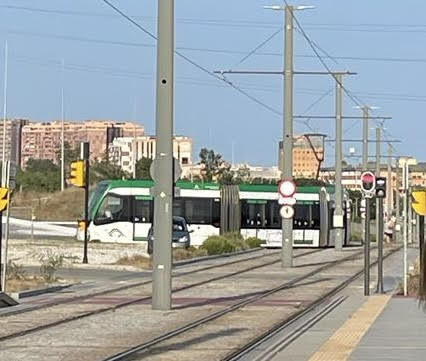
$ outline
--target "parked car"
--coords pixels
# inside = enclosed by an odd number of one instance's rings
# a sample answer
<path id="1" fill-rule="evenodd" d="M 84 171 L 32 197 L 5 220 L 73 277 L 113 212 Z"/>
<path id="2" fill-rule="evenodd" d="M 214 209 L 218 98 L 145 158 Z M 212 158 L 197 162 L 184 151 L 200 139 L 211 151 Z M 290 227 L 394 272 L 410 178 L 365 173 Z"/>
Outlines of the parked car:
<path id="1" fill-rule="evenodd" d="M 172 248 L 183 248 L 187 249 L 190 245 L 190 233 L 193 232 L 188 230 L 188 225 L 185 218 L 177 216 L 173 216 L 172 231 Z M 153 227 L 150 227 L 148 234 L 148 253 L 152 255 L 154 240 Z"/>

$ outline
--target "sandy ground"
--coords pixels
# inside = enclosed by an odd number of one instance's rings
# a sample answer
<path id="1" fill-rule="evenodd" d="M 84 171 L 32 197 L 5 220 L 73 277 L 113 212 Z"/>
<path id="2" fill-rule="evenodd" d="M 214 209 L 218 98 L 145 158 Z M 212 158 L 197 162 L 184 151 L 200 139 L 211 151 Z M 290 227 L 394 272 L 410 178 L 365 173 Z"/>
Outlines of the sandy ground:
<path id="1" fill-rule="evenodd" d="M 58 256 L 62 255 L 66 257 L 66 264 L 71 264 L 75 267 L 81 265 L 81 261 L 83 254 L 84 242 L 62 240 L 58 241 L 52 240 L 37 240 L 33 241 L 25 240 L 9 240 L 8 253 L 8 259 L 20 265 L 27 266 L 40 266 L 39 256 L 49 254 Z M 99 267 L 104 266 L 120 269 L 128 269 L 128 266 L 112 266 L 116 261 L 123 257 L 137 255 L 144 255 L 148 256 L 146 252 L 146 242 L 137 242 L 139 243 L 127 244 L 95 243 L 89 243 L 88 248 L 88 257 L 90 265 Z"/>

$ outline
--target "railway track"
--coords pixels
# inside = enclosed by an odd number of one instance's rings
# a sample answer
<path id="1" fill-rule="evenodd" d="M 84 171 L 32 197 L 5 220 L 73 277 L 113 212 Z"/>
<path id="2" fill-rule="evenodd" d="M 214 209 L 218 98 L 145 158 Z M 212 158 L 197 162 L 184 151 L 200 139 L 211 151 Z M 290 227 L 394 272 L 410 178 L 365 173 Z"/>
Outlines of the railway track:
<path id="1" fill-rule="evenodd" d="M 207 284 L 216 281 L 232 277 L 264 267 L 272 265 L 281 262 L 278 256 L 281 252 L 275 252 L 271 254 L 261 255 L 208 266 L 178 274 L 174 277 L 182 277 L 211 270 L 215 268 L 221 268 L 247 262 L 257 261 L 264 258 L 274 258 L 256 265 L 251 265 L 239 270 L 212 277 L 198 282 L 190 283 L 180 287 L 175 287 L 172 292 L 174 293 L 186 290 Z M 112 311 L 146 301 L 151 299 L 151 295 L 150 296 L 138 297 L 129 301 L 120 302 L 112 306 L 102 307 L 87 311 L 78 310 L 75 314 L 59 319 L 55 319 L 50 322 L 45 323 L 0 336 L 0 342 L 5 341 L 41 331 L 47 329 L 74 321 Z M 135 284 L 122 286 L 112 290 L 95 293 L 88 295 L 73 297 L 62 302 L 55 302 L 48 305 L 44 305 L 32 311 L 39 311 L 48 308 L 52 311 L 54 307 L 58 307 L 100 296 L 111 295 L 124 290 L 135 289 L 140 286 L 146 286 L 153 282 L 148 280 Z M 310 251 L 304 252 L 295 256 L 297 258 L 311 255 L 322 251 L 322 248 Z M 22 313 L 29 313 L 27 309 Z M 61 312 L 56 313 L 61 314 Z"/>
<path id="2" fill-rule="evenodd" d="M 107 295 L 146 285 L 151 284 L 152 280 L 146 280 L 113 288 L 76 296 L 66 298 L 66 299 L 53 300 L 48 302 L 23 309 L 21 309 L 4 314 L 0 314 L 0 317 L 7 317 L 15 314 L 19 314 L 33 311 L 62 304 L 72 303 L 89 299 L 94 297 Z M 185 272 L 179 273 L 173 277 L 180 277 L 216 268 L 220 266 L 224 266 L 237 264 L 251 260 L 258 259 L 270 256 L 271 254 L 266 254 L 234 260 L 227 262 L 207 266 Z M 199 259 L 198 261 L 186 260 L 180 264 L 175 265 L 175 269 L 186 266 L 191 265 L 191 266 L 197 263 L 201 263 L 212 260 L 216 260 L 221 257 L 213 256 L 213 257 Z M 230 253 L 224 257 L 233 257 Z M 277 255 L 280 252 L 276 252 Z"/>
<path id="3" fill-rule="evenodd" d="M 234 312 L 244 307 L 257 302 L 281 291 L 296 287 L 303 282 L 323 271 L 332 269 L 334 267 L 343 263 L 354 260 L 363 255 L 363 251 L 359 251 L 354 254 L 332 262 L 323 265 L 308 273 L 284 283 L 276 287 L 260 292 L 253 296 L 239 301 L 227 307 L 191 322 L 181 327 L 175 329 L 136 346 L 106 358 L 102 361 L 123 361 L 130 360 L 134 361 L 144 359 L 149 356 L 149 352 L 154 346 L 158 349 L 163 343 L 189 332 L 201 326 L 205 326 Z M 315 308 L 327 302 L 331 297 L 339 292 L 361 275 L 363 274 L 363 270 L 360 270 L 317 300 L 311 303 L 308 307 L 301 311 L 296 313 L 278 324 L 264 334 L 243 347 L 225 357 L 222 361 L 234 361 L 241 360 L 243 356 L 270 338 L 271 334 L 275 334 L 281 331 L 303 316 L 310 312 Z M 265 357 L 269 357 L 271 354 L 275 355 L 283 344 L 288 344 L 306 330 L 309 325 L 311 326 L 324 317 L 345 300 L 341 297 L 329 304 L 317 315 L 295 333 L 285 340 L 281 340 Z M 386 255 L 386 258 L 400 249 L 393 250 Z M 270 360 L 272 358 L 261 358 L 262 361 Z M 371 267 L 377 262 L 372 262 L 370 266 Z"/>

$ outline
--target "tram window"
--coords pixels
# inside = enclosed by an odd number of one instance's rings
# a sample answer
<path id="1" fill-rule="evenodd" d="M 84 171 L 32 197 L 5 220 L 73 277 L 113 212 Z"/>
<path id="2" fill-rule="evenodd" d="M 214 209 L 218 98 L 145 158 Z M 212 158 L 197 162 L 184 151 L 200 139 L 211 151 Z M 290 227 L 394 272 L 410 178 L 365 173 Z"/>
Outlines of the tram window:
<path id="1" fill-rule="evenodd" d="M 212 204 L 211 210 L 212 208 L 211 223 L 214 227 L 220 227 L 220 211 L 221 213 L 220 204 L 220 199 L 215 199 L 211 200 Z"/>
<path id="2" fill-rule="evenodd" d="M 271 221 L 268 217 L 268 205 L 266 201 L 261 201 L 258 203 L 252 203 L 246 200 L 241 200 L 241 228 L 269 228 Z"/>
<path id="3" fill-rule="evenodd" d="M 190 224 L 212 224 L 212 199 L 200 198 L 188 198 L 184 200 L 184 212 L 186 220 Z"/>
<path id="4" fill-rule="evenodd" d="M 144 223 L 151 223 L 153 219 L 153 200 L 149 200 L 137 199 L 137 196 L 134 201 L 134 218 L 135 222 Z"/>
<path id="5" fill-rule="evenodd" d="M 274 229 L 280 229 L 281 227 L 281 218 L 279 213 L 280 207 L 280 205 L 275 201 L 268 201 L 266 208 L 265 223 L 265 228 Z"/>
<path id="6" fill-rule="evenodd" d="M 296 204 L 295 209 L 295 214 L 293 222 L 294 229 L 320 229 L 320 214 L 319 203 L 313 204 Z"/>
<path id="7" fill-rule="evenodd" d="M 320 207 L 318 202 L 317 204 L 313 204 L 311 207 L 312 211 L 311 228 L 318 229 L 320 229 Z"/>
<path id="8" fill-rule="evenodd" d="M 100 206 L 95 218 L 94 223 L 96 225 L 111 223 L 116 222 L 126 222 L 131 221 L 130 212 L 130 196 L 122 196 L 114 194 L 108 194 L 103 200 L 101 206 Z"/>

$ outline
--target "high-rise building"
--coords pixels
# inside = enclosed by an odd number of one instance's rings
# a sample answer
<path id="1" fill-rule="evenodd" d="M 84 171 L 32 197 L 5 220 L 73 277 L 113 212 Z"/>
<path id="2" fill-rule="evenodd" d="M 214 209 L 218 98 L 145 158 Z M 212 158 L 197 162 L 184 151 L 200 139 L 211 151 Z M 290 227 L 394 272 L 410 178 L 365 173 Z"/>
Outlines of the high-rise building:
<path id="1" fill-rule="evenodd" d="M 303 136 L 294 136 L 293 141 L 293 177 L 298 178 L 315 178 L 316 176 L 320 160 L 324 159 L 324 153 L 323 138 L 319 137 L 308 137 L 301 135 Z M 283 151 L 282 148 L 282 142 L 279 143 L 279 153 L 280 165 Z"/>
<path id="2" fill-rule="evenodd" d="M 26 119 L 8 119 L 6 123 L 5 152 L 5 159 L 14 162 L 18 167 L 21 163 L 21 155 L 22 133 L 22 128 L 30 122 Z M 0 157 L 2 156 L 3 146 L 3 135 L 4 125 L 2 121 L 0 124 Z"/>
<path id="3" fill-rule="evenodd" d="M 154 159 L 156 152 L 156 137 L 152 136 L 147 136 L 131 137 L 127 136 L 114 139 L 109 148 L 109 160 L 113 163 L 120 166 L 124 170 L 130 173 L 133 173 L 133 168 L 135 163 L 142 158 Z M 178 162 L 183 166 L 192 164 L 192 139 L 184 136 L 173 136 L 173 156 L 180 161 Z"/>
<path id="4" fill-rule="evenodd" d="M 143 126 L 128 122 L 100 121 L 86 121 L 81 123 L 75 122 L 64 122 L 64 140 L 72 149 L 79 148 L 81 142 L 90 142 L 90 160 L 98 160 L 108 158 L 108 153 L 109 145 L 116 137 L 125 136 L 141 136 L 145 133 Z M 58 163 L 61 146 L 61 137 L 62 123 L 57 121 L 46 123 L 32 123 L 27 125 L 22 128 L 22 155 L 21 164 L 24 166 L 29 159 L 49 159 Z"/>

